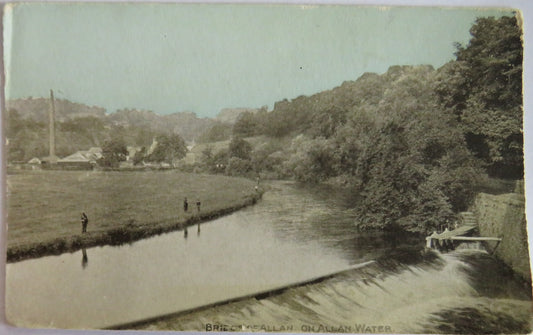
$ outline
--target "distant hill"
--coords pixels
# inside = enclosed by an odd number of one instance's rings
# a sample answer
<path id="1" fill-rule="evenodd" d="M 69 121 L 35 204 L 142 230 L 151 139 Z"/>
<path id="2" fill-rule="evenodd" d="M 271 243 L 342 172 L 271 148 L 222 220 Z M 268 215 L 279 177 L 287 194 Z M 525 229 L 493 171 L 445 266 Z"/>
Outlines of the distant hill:
<path id="1" fill-rule="evenodd" d="M 415 76 L 424 77 L 435 71 L 431 65 L 419 65 L 417 66 L 391 66 L 386 73 L 379 75 L 375 73 L 365 73 L 355 80 L 345 81 L 339 86 L 307 96 L 302 95 L 290 100 L 286 99 L 275 102 L 273 110 L 265 114 L 257 113 L 254 119 L 246 121 L 250 124 L 256 123 L 255 131 L 247 136 L 263 135 L 262 134 L 275 137 L 294 136 L 301 134 L 328 137 L 332 136 L 336 128 L 346 122 L 346 116 L 351 113 L 356 113 L 360 110 L 372 108 L 380 104 L 387 90 L 401 84 L 404 77 Z"/>
<path id="2" fill-rule="evenodd" d="M 50 106 L 50 98 L 30 98 L 6 100 L 6 110 L 16 110 L 22 117 L 34 120 L 40 122 L 46 122 L 48 119 L 48 113 Z M 75 118 L 93 116 L 93 117 L 104 118 L 106 114 L 106 109 L 98 106 L 88 106 L 83 104 L 77 103 L 62 99 L 55 99 L 56 121 L 63 121 Z"/>
<path id="3" fill-rule="evenodd" d="M 100 119 L 105 125 L 112 126 L 121 126 L 125 128 L 135 127 L 144 129 L 153 133 L 169 133 L 178 134 L 183 137 L 186 141 L 193 141 L 216 123 L 211 119 L 207 118 L 198 118 L 193 112 L 180 112 L 167 115 L 160 115 L 151 111 L 131 109 L 123 109 L 106 115 L 106 109 L 98 106 L 91 106 L 62 99 L 55 99 L 56 122 L 63 122 L 80 118 L 93 117 Z M 27 98 L 23 99 L 13 99 L 6 102 L 7 111 L 15 111 L 19 114 L 21 118 L 43 123 L 47 123 L 50 104 L 50 98 Z"/>
<path id="4" fill-rule="evenodd" d="M 61 157 L 95 146 L 101 146 L 107 140 L 113 137 L 121 137 L 127 145 L 136 146 L 149 146 L 153 138 L 161 134 L 178 134 L 187 142 L 195 141 L 216 123 L 213 119 L 199 118 L 194 113 L 188 112 L 175 113 L 168 115 L 159 115 L 151 111 L 128 109 L 119 110 L 108 115 L 103 107 L 90 106 L 61 99 L 55 99 L 56 119 L 56 154 Z M 50 98 L 27 98 L 10 100 L 6 102 L 6 136 L 8 140 L 8 162 L 27 161 L 33 157 L 43 157 L 48 154 L 48 114 L 50 107 Z"/>
<path id="5" fill-rule="evenodd" d="M 195 113 L 189 112 L 180 112 L 167 115 L 160 115 L 151 111 L 130 109 L 122 109 L 107 116 L 109 122 L 115 125 L 121 125 L 125 127 L 132 126 L 148 129 L 158 133 L 167 133 L 178 134 L 183 137 L 186 141 L 191 141 L 196 140 L 198 136 L 214 125 L 214 120 L 207 118 L 198 118 Z"/>
<path id="6" fill-rule="evenodd" d="M 255 113 L 256 112 L 260 110 L 257 108 L 225 108 L 220 111 L 220 113 L 216 116 L 216 120 L 220 122 L 225 123 L 234 124 L 242 113 L 247 112 Z"/>

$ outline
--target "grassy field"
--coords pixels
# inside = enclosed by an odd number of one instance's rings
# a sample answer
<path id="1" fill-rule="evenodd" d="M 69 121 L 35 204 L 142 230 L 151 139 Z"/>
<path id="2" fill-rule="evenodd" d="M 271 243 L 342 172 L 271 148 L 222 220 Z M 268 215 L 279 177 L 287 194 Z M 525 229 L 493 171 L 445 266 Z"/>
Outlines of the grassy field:
<path id="1" fill-rule="evenodd" d="M 132 172 L 70 171 L 23 171 L 7 176 L 8 250 L 8 261 L 68 250 L 74 250 L 87 246 L 118 243 L 136 239 L 179 228 L 183 225 L 190 224 L 224 214 L 255 202 L 258 196 L 254 188 L 254 182 L 246 179 L 207 175 L 182 173 L 174 171 Z M 85 212 L 89 218 L 88 233 L 81 235 L 80 212 Z M 189 210 L 184 214 L 183 205 L 184 196 L 189 199 Z M 195 203 L 198 198 L 202 201 L 201 210 L 198 214 Z"/>

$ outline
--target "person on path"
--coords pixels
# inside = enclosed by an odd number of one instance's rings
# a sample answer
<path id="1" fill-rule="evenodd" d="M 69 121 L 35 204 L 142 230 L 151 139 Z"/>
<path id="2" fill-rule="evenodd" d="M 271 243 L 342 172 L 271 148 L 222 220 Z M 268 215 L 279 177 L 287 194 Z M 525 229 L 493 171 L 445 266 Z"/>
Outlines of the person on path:
<path id="1" fill-rule="evenodd" d="M 198 198 L 196 202 L 197 210 L 198 214 L 200 212 L 201 202 L 199 198 Z"/>
<path id="2" fill-rule="evenodd" d="M 88 218 L 86 214 L 83 212 L 82 211 L 81 217 L 82 229 L 82 233 L 86 233 L 87 229 L 88 222 Z"/>
<path id="3" fill-rule="evenodd" d="M 183 207 L 185 214 L 188 210 L 188 201 L 186 197 L 185 196 L 183 204 Z"/>

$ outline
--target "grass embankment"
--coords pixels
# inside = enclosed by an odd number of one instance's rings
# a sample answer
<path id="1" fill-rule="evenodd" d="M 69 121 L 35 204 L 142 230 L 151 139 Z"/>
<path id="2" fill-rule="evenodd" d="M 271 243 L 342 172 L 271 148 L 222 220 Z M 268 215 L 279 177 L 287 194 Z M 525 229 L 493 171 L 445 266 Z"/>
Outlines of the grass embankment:
<path id="1" fill-rule="evenodd" d="M 221 176 L 190 174 L 173 171 L 155 172 L 105 172 L 83 171 L 30 171 L 8 176 L 8 219 L 7 262 L 78 250 L 87 247 L 109 244 L 113 245 L 126 243 L 154 235 L 174 230 L 232 212 L 245 206 L 254 204 L 261 195 L 254 190 L 255 183 L 251 180 Z M 81 234 L 81 212 L 85 212 L 89 217 L 88 232 Z M 189 199 L 189 211 L 185 213 L 183 207 L 184 196 Z M 196 199 L 201 199 L 201 211 L 197 212 Z"/>

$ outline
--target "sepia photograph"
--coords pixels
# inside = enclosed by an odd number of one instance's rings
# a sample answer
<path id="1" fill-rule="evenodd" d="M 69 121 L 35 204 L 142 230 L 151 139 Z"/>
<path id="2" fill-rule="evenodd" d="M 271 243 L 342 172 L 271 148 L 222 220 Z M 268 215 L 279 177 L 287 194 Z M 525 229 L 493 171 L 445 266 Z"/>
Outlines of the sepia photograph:
<path id="1" fill-rule="evenodd" d="M 533 332 L 532 291 L 525 196 L 524 13 L 516 7 L 386 6 L 348 4 L 232 3 L 60 3 L 35 1 L 2 4 L 3 54 L 2 138 L 4 297 L 5 329 L 140 331 L 297 333 L 402 334 L 529 334 Z"/>

